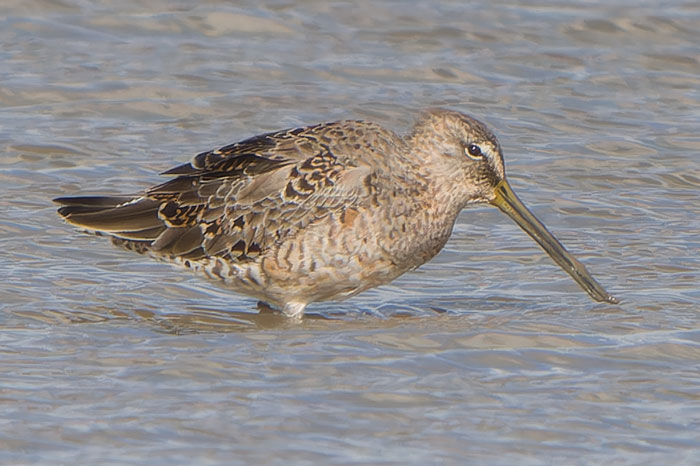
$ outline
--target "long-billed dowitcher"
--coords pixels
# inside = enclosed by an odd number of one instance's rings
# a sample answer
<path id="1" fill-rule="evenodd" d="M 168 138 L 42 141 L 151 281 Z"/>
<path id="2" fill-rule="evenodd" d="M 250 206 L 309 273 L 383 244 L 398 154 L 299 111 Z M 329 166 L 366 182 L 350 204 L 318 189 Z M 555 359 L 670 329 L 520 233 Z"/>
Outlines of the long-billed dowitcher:
<path id="1" fill-rule="evenodd" d="M 301 317 L 310 302 L 344 299 L 392 280 L 433 258 L 447 242 L 459 212 L 469 204 L 489 203 L 498 207 L 522 228 L 596 301 L 617 302 L 522 203 L 507 183 L 500 143 L 482 122 L 456 111 L 436 109 L 425 112 L 405 138 L 376 124 L 364 121 L 340 121 L 268 133 L 197 155 L 191 161 L 163 173 L 175 177 L 136 196 L 66 197 L 55 199 L 65 220 L 89 231 L 109 234 L 118 245 L 176 263 L 222 281 L 237 291 L 257 298 L 289 316 Z"/>

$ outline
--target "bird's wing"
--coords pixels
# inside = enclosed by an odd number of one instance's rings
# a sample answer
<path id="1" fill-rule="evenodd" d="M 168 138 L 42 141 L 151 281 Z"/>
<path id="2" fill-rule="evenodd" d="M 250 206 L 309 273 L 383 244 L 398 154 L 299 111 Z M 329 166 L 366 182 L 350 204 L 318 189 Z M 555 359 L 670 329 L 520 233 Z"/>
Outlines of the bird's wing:
<path id="1" fill-rule="evenodd" d="M 190 163 L 179 166 L 164 173 L 176 177 L 148 190 L 143 196 L 124 202 L 124 198 L 63 198 L 56 201 L 65 205 L 58 211 L 70 222 L 90 230 L 101 231 L 122 239 L 137 249 L 163 255 L 195 259 L 206 256 L 223 256 L 236 260 L 255 257 L 277 242 L 320 218 L 353 205 L 370 192 L 367 177 L 372 173 L 372 167 L 356 154 L 357 146 L 354 138 L 352 145 L 342 143 L 343 121 L 261 135 L 219 149 L 196 155 Z"/>

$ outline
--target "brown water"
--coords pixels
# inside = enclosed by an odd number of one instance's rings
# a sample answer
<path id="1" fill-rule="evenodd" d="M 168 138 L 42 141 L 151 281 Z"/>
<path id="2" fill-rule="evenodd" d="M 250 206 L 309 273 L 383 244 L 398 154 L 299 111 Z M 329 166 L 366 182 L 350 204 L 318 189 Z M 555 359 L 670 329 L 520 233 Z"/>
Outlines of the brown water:
<path id="1" fill-rule="evenodd" d="M 0 272 L 0 464 L 454 464 L 463 463 L 514 464 L 697 464 L 700 448 L 700 12 L 697 2 L 547 2 L 503 1 L 471 6 L 461 2 L 335 2 L 282 0 L 268 3 L 182 2 L 11 0 L 0 5 Z M 163 264 L 113 248 L 107 240 L 81 234 L 60 221 L 50 200 L 57 195 L 135 192 L 159 181 L 158 174 L 198 152 L 269 130 L 342 118 L 366 118 L 403 131 L 420 108 L 438 105 L 465 111 L 489 122 L 502 141 L 514 190 L 622 302 L 619 306 L 595 304 L 506 217 L 489 207 L 464 211 L 445 251 L 429 264 L 391 284 L 340 304 L 313 305 L 302 324 L 254 314 L 254 302 Z"/>

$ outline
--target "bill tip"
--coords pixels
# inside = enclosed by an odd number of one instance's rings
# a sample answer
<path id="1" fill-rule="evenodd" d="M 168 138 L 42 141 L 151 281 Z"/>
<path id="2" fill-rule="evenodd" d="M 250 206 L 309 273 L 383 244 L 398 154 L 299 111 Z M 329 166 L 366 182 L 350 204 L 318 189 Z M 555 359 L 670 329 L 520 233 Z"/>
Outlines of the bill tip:
<path id="1" fill-rule="evenodd" d="M 619 304 L 620 302 L 621 301 L 617 298 L 611 295 L 607 295 L 605 299 L 606 302 L 612 304 Z"/>

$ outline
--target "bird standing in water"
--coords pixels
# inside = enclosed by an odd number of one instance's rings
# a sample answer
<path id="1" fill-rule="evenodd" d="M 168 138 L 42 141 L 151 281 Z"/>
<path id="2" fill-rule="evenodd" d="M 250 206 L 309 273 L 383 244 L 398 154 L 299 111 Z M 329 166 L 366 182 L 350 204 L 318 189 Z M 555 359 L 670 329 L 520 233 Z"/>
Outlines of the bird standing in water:
<path id="1" fill-rule="evenodd" d="M 501 148 L 494 134 L 480 121 L 456 111 L 435 108 L 424 113 L 404 138 L 374 123 L 363 121 L 338 121 L 265 134 L 194 156 L 193 160 L 163 173 L 173 178 L 136 196 L 58 197 L 59 213 L 70 223 L 87 230 L 110 235 L 116 244 L 183 266 L 223 282 L 236 291 L 254 297 L 292 317 L 301 317 L 308 303 L 344 299 L 373 287 L 384 284 L 432 259 L 445 246 L 460 211 L 470 204 L 491 203 L 508 215 L 544 249 L 596 301 L 618 303 L 559 242 L 513 193 L 506 179 Z"/>

